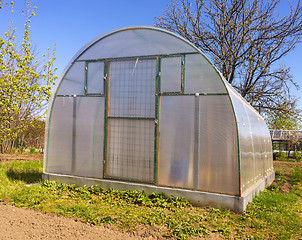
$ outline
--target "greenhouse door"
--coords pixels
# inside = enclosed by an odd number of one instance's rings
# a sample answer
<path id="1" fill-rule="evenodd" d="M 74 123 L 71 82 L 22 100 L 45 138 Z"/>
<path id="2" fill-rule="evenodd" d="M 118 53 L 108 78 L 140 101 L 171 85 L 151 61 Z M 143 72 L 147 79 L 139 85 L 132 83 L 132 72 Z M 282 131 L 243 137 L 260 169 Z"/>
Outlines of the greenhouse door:
<path id="1" fill-rule="evenodd" d="M 106 149 L 107 151 L 105 163 L 105 177 L 115 179 L 120 179 L 132 181 L 147 182 L 151 183 L 154 182 L 154 162 L 155 116 L 155 109 L 156 69 L 156 59 L 137 59 L 133 60 L 109 61 L 109 79 L 107 89 L 108 93 L 107 110 L 107 134 Z"/>

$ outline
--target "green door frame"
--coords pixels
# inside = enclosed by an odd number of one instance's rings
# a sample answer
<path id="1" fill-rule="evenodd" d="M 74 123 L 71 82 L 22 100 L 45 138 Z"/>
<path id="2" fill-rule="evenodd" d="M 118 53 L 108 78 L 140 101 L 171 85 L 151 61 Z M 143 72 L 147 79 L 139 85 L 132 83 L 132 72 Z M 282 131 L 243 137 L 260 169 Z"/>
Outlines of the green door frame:
<path id="1" fill-rule="evenodd" d="M 148 183 L 157 184 L 158 180 L 158 160 L 159 138 L 159 112 L 160 106 L 159 108 L 160 102 L 160 71 L 161 61 L 160 57 L 151 56 L 149 57 L 120 58 L 114 59 L 106 59 L 104 62 L 104 94 L 105 98 L 104 115 L 104 137 L 103 174 L 104 179 L 108 179 L 128 181 L 135 182 L 144 183 Z M 132 179 L 128 179 L 108 176 L 107 172 L 108 168 L 108 147 L 109 133 L 108 120 L 114 117 L 109 117 L 110 83 L 110 63 L 114 61 L 136 60 L 137 59 L 141 60 L 144 59 L 154 59 L 156 62 L 155 97 L 155 118 L 144 118 L 126 117 L 126 119 L 143 119 L 154 120 L 154 168 L 153 181 L 149 182 Z"/>

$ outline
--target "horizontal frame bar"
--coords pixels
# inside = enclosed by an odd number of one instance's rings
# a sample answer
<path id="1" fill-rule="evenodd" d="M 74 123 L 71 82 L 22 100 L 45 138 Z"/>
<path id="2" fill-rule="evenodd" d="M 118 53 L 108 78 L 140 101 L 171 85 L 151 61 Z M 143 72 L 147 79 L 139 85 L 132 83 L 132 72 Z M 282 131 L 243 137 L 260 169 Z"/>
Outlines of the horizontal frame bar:
<path id="1" fill-rule="evenodd" d="M 143 120 L 155 120 L 155 118 L 143 117 L 119 117 L 113 116 L 109 116 L 106 118 L 117 119 L 128 119 Z"/>
<path id="2" fill-rule="evenodd" d="M 185 93 L 177 92 L 166 92 L 162 93 L 159 93 L 160 96 L 196 96 L 196 93 L 184 94 Z M 230 95 L 227 93 L 197 93 L 200 96 L 206 96 L 210 95 L 208 96 L 217 95 Z"/>
<path id="3" fill-rule="evenodd" d="M 88 94 L 84 95 L 80 94 L 82 95 L 78 95 L 74 94 L 76 95 L 56 95 L 56 97 L 104 97 L 104 94 Z"/>
<path id="4" fill-rule="evenodd" d="M 186 53 L 177 53 L 167 54 L 149 55 L 140 56 L 122 57 L 110 58 L 94 59 L 78 60 L 75 62 L 95 62 L 108 60 L 109 61 L 129 60 L 136 60 L 137 58 L 142 59 L 155 59 L 158 57 L 162 57 L 160 58 L 167 57 L 180 57 L 184 55 L 190 55 L 195 54 L 200 55 L 200 53 L 198 52 L 188 52 Z"/>

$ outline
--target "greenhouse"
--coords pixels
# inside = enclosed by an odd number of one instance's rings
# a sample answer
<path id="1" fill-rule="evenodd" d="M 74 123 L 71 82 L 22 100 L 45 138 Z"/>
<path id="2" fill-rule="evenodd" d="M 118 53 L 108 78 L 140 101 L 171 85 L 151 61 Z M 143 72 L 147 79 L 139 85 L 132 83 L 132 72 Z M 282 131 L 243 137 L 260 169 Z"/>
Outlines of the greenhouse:
<path id="1" fill-rule="evenodd" d="M 49 106 L 46 127 L 46 138 L 43 179 L 79 185 L 98 185 L 104 188 L 113 188 L 121 190 L 142 190 L 147 193 L 162 192 L 168 196 L 185 197 L 195 205 L 209 205 L 220 208 L 227 208 L 237 212 L 243 212 L 247 204 L 257 194 L 273 181 L 274 177 L 272 157 L 272 145 L 269 131 L 263 119 L 226 81 L 221 74 L 200 50 L 180 36 L 162 29 L 151 27 L 134 26 L 120 29 L 101 35 L 84 46 L 73 58 L 63 72 L 54 90 Z"/>

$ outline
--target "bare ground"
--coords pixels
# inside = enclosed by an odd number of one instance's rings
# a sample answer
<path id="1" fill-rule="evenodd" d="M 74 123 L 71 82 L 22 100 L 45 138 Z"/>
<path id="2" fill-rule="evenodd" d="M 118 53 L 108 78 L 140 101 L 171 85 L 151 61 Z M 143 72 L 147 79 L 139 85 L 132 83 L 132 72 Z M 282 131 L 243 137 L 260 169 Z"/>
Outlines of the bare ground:
<path id="1" fill-rule="evenodd" d="M 3 161 L 1 162 L 16 160 L 29 160 L 38 161 L 43 160 L 43 154 L 33 154 L 27 153 L 29 154 L 0 154 L 0 162 Z"/>
<path id="2" fill-rule="evenodd" d="M 155 236 L 151 234 L 141 232 L 139 236 L 129 233 L 123 233 L 111 226 L 106 225 L 98 226 L 93 226 L 75 219 L 57 215 L 58 214 L 51 214 L 24 208 L 19 208 L 9 205 L 0 204 L 0 240 L 14 239 L 15 240 L 38 239 L 68 240 L 87 239 L 103 239 L 110 240 L 121 239 L 125 240 L 130 239 L 154 239 Z"/>

